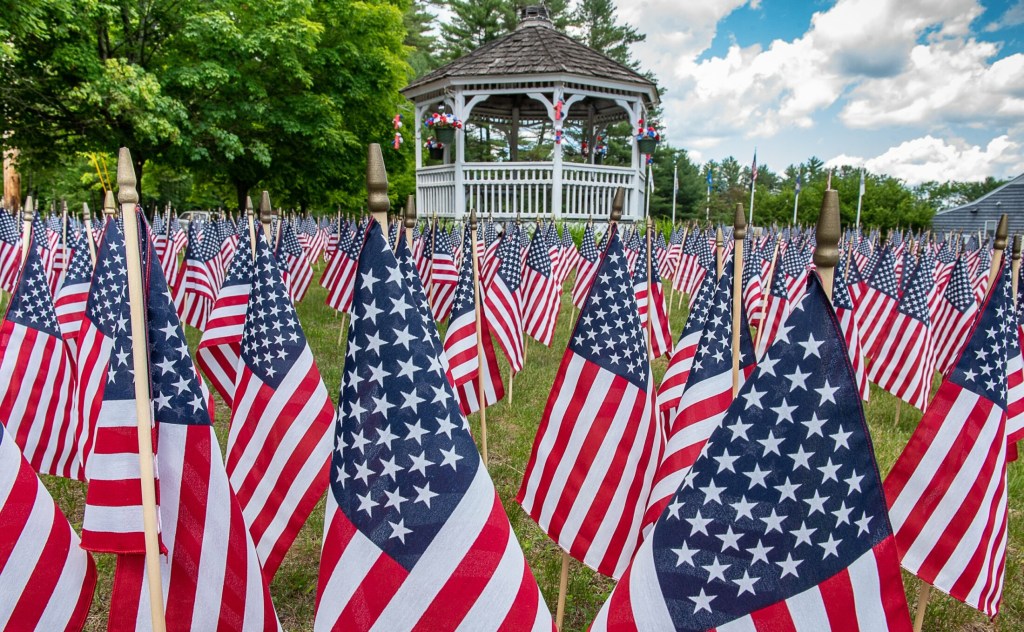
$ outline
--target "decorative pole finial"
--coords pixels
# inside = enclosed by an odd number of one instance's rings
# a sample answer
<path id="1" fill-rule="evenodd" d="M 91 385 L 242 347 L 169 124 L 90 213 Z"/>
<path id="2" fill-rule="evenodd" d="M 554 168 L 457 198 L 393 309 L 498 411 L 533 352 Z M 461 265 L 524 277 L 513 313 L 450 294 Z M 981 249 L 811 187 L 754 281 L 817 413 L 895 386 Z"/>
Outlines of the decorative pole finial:
<path id="1" fill-rule="evenodd" d="M 137 204 L 139 200 L 138 192 L 136 188 L 137 182 L 130 151 L 127 147 L 121 147 L 119 153 L 117 171 L 118 197 L 118 202 L 122 204 Z"/>
<path id="2" fill-rule="evenodd" d="M 475 208 L 471 208 L 469 214 L 469 226 L 471 230 L 476 230 L 477 226 L 477 221 L 476 212 Z"/>
<path id="3" fill-rule="evenodd" d="M 994 245 L 994 249 L 999 250 L 1005 250 L 1008 239 L 1008 217 L 1005 213 L 1001 215 L 996 231 Z"/>
<path id="4" fill-rule="evenodd" d="M 33 197 L 30 193 L 26 198 L 22 213 L 23 221 L 30 222 L 34 220 L 35 214 L 35 206 Z"/>
<path id="5" fill-rule="evenodd" d="M 114 194 L 112 190 L 107 190 L 105 193 L 103 205 L 103 212 L 105 216 L 112 217 L 116 215 L 117 209 Z"/>
<path id="6" fill-rule="evenodd" d="M 736 205 L 734 220 L 734 241 L 743 241 L 746 236 L 746 232 L 747 224 L 743 206 L 743 203 L 738 202 Z"/>
<path id="7" fill-rule="evenodd" d="M 621 219 L 625 201 L 625 187 L 618 187 L 616 190 L 612 203 L 612 207 L 610 215 L 610 223 L 618 223 Z"/>
<path id="8" fill-rule="evenodd" d="M 273 216 L 273 212 L 269 192 L 264 190 L 261 195 L 261 201 L 259 206 L 260 216 L 260 221 L 263 227 L 268 243 L 271 242 L 271 227 Z M 279 226 L 284 221 L 284 217 L 280 217 Z"/>
<path id="9" fill-rule="evenodd" d="M 827 189 L 824 193 L 815 235 L 816 246 L 813 258 L 815 265 L 822 280 L 824 291 L 831 301 L 834 269 L 839 260 L 839 253 L 838 244 L 841 236 L 840 213 L 838 190 Z"/>
<path id="10" fill-rule="evenodd" d="M 404 227 L 408 229 L 414 229 L 417 221 L 417 213 L 415 195 L 409 195 L 406 203 L 404 215 Z"/>
<path id="11" fill-rule="evenodd" d="M 87 202 L 83 202 L 82 207 L 82 213 L 84 221 L 91 221 L 91 212 Z"/>
<path id="12" fill-rule="evenodd" d="M 390 202 L 388 196 L 388 178 L 380 144 L 376 143 L 371 143 L 368 148 L 366 179 L 367 189 L 367 204 L 370 211 L 384 230 L 387 226 L 387 213 L 390 207 Z"/>

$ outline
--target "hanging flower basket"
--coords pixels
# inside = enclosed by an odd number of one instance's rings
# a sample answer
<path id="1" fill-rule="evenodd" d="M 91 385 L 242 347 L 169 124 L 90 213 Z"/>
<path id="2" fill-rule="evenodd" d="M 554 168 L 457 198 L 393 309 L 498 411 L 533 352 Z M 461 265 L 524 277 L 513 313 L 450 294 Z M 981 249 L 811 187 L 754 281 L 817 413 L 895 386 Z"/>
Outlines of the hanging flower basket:
<path id="1" fill-rule="evenodd" d="M 646 154 L 650 154 L 654 153 L 657 147 L 659 141 L 649 138 L 645 138 L 641 139 L 638 139 L 637 143 L 640 153 Z"/>
<path id="2" fill-rule="evenodd" d="M 639 152 L 645 154 L 653 154 L 660 140 L 660 135 L 653 122 L 649 124 L 645 127 L 643 120 L 640 120 L 638 132 L 636 136 Z"/>
<path id="3" fill-rule="evenodd" d="M 444 156 L 444 148 L 440 146 L 438 147 L 432 147 L 428 148 L 428 154 L 431 159 L 439 160 L 443 160 Z"/>
<path id="4" fill-rule="evenodd" d="M 441 143 L 449 144 L 455 142 L 456 128 L 452 127 L 446 127 L 444 128 L 437 128 L 434 130 L 437 138 Z"/>
<path id="5" fill-rule="evenodd" d="M 601 165 L 603 162 L 604 156 L 603 154 L 595 153 L 594 158 L 594 164 L 597 165 Z"/>

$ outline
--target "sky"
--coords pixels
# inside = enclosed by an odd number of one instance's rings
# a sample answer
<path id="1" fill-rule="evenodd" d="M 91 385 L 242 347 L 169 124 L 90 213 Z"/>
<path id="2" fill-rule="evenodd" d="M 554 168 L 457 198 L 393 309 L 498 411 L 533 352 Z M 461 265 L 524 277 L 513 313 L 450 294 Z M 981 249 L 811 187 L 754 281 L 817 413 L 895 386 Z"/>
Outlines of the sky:
<path id="1" fill-rule="evenodd" d="M 929 180 L 980 180 L 988 176 L 1011 178 L 1024 173 L 1024 0 L 616 0 L 619 17 L 647 36 L 632 48 L 642 67 L 655 72 L 664 91 L 662 125 L 670 143 L 685 148 L 697 163 L 732 155 L 742 164 L 750 164 L 756 148 L 758 163 L 779 172 L 814 155 L 831 165 L 865 166 L 869 172 L 892 175 L 914 185 Z"/>

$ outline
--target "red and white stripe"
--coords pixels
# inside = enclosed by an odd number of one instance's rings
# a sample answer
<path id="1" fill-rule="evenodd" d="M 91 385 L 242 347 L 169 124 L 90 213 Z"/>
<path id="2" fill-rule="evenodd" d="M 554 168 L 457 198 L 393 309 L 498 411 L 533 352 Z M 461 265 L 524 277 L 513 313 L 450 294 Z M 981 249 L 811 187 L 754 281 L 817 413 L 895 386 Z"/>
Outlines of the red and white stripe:
<path id="1" fill-rule="evenodd" d="M 865 364 L 865 355 L 862 347 L 860 333 L 853 310 L 839 307 L 834 310 L 845 340 L 850 361 L 854 371 L 855 380 L 862 400 L 869 401 L 870 387 Z"/>
<path id="2" fill-rule="evenodd" d="M 432 255 L 428 296 L 431 310 L 435 320 L 439 322 L 447 319 L 450 315 L 458 279 L 458 270 L 452 255 L 435 250 Z"/>
<path id="3" fill-rule="evenodd" d="M 585 303 L 598 268 L 600 264 L 600 257 L 592 262 L 581 256 L 577 268 L 577 273 L 575 277 L 571 294 L 572 303 L 580 310 Z"/>
<path id="4" fill-rule="evenodd" d="M 308 344 L 294 362 L 287 376 L 276 389 L 264 383 L 241 360 L 235 388 L 227 448 L 227 471 L 268 580 L 272 579 L 285 554 L 328 484 L 327 471 L 332 447 L 334 410 L 333 406 Z"/>
<path id="5" fill-rule="evenodd" d="M 240 349 L 251 285 L 252 284 L 232 284 L 223 286 L 212 308 L 196 353 L 196 362 L 214 388 L 221 396 L 229 408 L 232 406 L 234 391 L 240 359 Z"/>
<path id="6" fill-rule="evenodd" d="M 91 556 L 80 548 L 78 537 L 28 462 L 23 458 L 11 437 L 0 426 L 0 588 L 0 630 L 79 630 L 83 628 L 92 602 L 96 579 L 96 570 Z"/>
<path id="7" fill-rule="evenodd" d="M 434 537 L 429 548 L 410 571 L 405 569 L 384 553 L 375 543 L 359 531 L 339 508 L 333 494 L 328 493 L 314 630 L 485 630 L 489 629 L 551 631 L 554 624 L 487 472 L 481 466 L 457 507 Z"/>
<path id="8" fill-rule="evenodd" d="M 654 413 L 653 387 L 649 373 L 645 390 L 567 350 L 556 377 L 517 498 L 524 509 L 560 547 L 598 572 L 617 578 L 624 573 L 639 541 L 644 502 L 650 492 L 661 440 Z"/>
<path id="9" fill-rule="evenodd" d="M 75 379 L 73 366 L 62 339 L 5 319 L 0 328 L 0 381 L 5 386 L 0 401 L 0 419 L 8 432 L 7 436 L 16 442 L 27 460 L 37 472 L 61 477 L 84 480 L 83 463 L 79 448 L 81 428 L 73 411 L 72 395 L 75 390 Z"/>
<path id="10" fill-rule="evenodd" d="M 260 566 L 260 561 L 225 473 L 220 449 L 212 425 L 160 424 L 160 452 L 158 465 L 162 495 L 160 521 L 167 554 L 160 556 L 161 581 L 167 628 L 179 630 L 279 630 L 280 626 Z M 110 607 L 108 630 L 151 630 L 148 583 L 144 555 L 120 555 L 118 561 Z"/>
<path id="11" fill-rule="evenodd" d="M 72 361 L 77 357 L 78 349 L 78 337 L 85 314 L 90 286 L 90 282 L 81 282 L 77 283 L 62 283 L 54 302 L 55 310 L 63 339 L 68 349 L 68 354 Z"/>
<path id="12" fill-rule="evenodd" d="M 487 289 L 484 295 L 484 317 L 507 358 L 513 372 L 521 371 L 524 363 L 523 312 L 521 287 L 513 293 L 497 274 L 494 281 Z"/>
<path id="13" fill-rule="evenodd" d="M 523 303 L 525 310 L 523 331 L 545 346 L 550 346 L 552 341 L 559 309 L 559 289 L 553 276 L 547 277 L 527 265 L 524 269 L 523 283 L 521 287 L 523 291 Z"/>
<path id="14" fill-rule="evenodd" d="M 935 364 L 930 328 L 913 317 L 896 311 L 884 325 L 885 337 L 878 339 L 867 374 L 870 380 L 897 397 L 923 411 L 927 408 Z"/>
<path id="15" fill-rule="evenodd" d="M 714 632 L 818 632 L 824 630 L 874 631 L 879 630 L 910 631 L 910 622 L 900 572 L 895 562 L 896 548 L 891 535 L 877 544 L 847 567 L 825 581 L 784 600 L 737 618 L 715 628 Z M 676 629 L 656 577 L 652 541 L 648 538 L 640 548 L 629 571 L 617 585 L 590 628 L 594 632 L 655 632 Z"/>

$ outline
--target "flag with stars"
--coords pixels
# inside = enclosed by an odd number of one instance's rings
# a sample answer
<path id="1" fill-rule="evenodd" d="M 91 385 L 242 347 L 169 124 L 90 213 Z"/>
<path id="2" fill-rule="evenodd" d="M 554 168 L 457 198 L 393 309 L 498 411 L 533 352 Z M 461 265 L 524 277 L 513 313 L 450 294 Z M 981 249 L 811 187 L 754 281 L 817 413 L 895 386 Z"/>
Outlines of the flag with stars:
<path id="1" fill-rule="evenodd" d="M 62 337 L 67 345 L 72 362 L 76 361 L 78 348 L 78 336 L 84 316 L 94 267 L 91 254 L 86 242 L 87 236 L 83 233 L 79 233 L 77 240 L 79 242 L 72 255 L 62 283 L 54 300 L 54 305 Z"/>
<path id="2" fill-rule="evenodd" d="M 196 353 L 196 362 L 213 387 L 221 396 L 228 407 L 232 407 L 242 337 L 253 274 L 253 258 L 250 233 L 247 229 L 242 232 L 223 284 L 212 307 Z M 262 227 L 254 228 L 262 233 Z"/>
<path id="3" fill-rule="evenodd" d="M 877 262 L 866 279 L 862 295 L 857 301 L 858 324 L 863 337 L 862 342 L 863 348 L 869 355 L 877 340 L 885 334 L 884 325 L 891 313 L 895 312 L 899 299 L 899 288 L 895 272 L 896 257 L 891 246 L 882 249 Z"/>
<path id="4" fill-rule="evenodd" d="M 1004 265 L 958 360 L 947 375 L 884 484 L 889 510 L 903 566 L 923 580 L 991 617 L 998 614 L 1005 571 L 1007 532 L 1007 517 L 1008 385 L 1020 379 L 1021 363 L 1017 327 L 1013 316 L 1009 265 Z"/>
<path id="5" fill-rule="evenodd" d="M 654 478 L 654 484 L 644 517 L 644 530 L 648 529 L 658 518 L 700 453 L 711 434 L 717 429 L 733 401 L 732 362 L 733 358 L 732 341 L 732 293 L 735 262 L 731 260 L 725 266 L 710 307 L 708 311 L 690 372 L 675 414 L 669 417 L 666 432 L 667 441 Z M 744 310 L 740 309 L 739 383 L 740 387 L 754 368 L 754 351 Z"/>
<path id="6" fill-rule="evenodd" d="M 21 242 L 21 231 L 14 216 L 6 211 L 0 210 L 0 288 L 10 293 L 14 292 L 17 286 L 18 276 L 21 266 L 22 251 Z"/>
<path id="7" fill-rule="evenodd" d="M 470 434 L 429 333 L 433 323 L 424 317 L 377 223 L 373 222 L 359 262 L 359 272 L 335 431 L 335 441 L 326 511 L 315 624 L 315 630 L 421 629 L 428 630 L 486 630 L 509 629 L 552 630 L 551 617 Z"/>
<path id="8" fill-rule="evenodd" d="M 330 436 L 333 406 L 300 324 L 274 255 L 261 230 L 257 235 L 256 255 L 240 347 L 240 361 L 237 366 L 226 455 L 227 472 L 260 557 L 267 579 L 272 579 L 284 556 L 327 486 L 327 468 L 331 453 Z"/>
<path id="9" fill-rule="evenodd" d="M 475 277 L 470 241 L 472 231 L 466 227 L 463 250 L 468 256 L 463 257 L 460 273 L 460 277 L 444 342 L 444 350 L 448 360 L 448 378 L 459 394 L 460 409 L 464 415 L 480 410 L 479 391 L 482 378 L 486 406 L 496 404 L 504 395 L 503 385 L 488 326 L 481 313 L 479 337 L 477 326 L 477 295 L 478 287 Z M 483 352 L 483 362 L 481 366 L 478 350 L 478 340 Z"/>
<path id="10" fill-rule="evenodd" d="M 148 349 L 154 431 L 155 459 L 158 482 L 158 517 L 165 554 L 159 557 L 167 630 L 280 630 L 279 624 L 260 565 L 260 561 L 224 469 L 221 452 L 207 405 L 208 398 L 189 353 L 182 328 L 145 227 L 140 218 Z M 108 631 L 149 630 L 151 625 L 149 586 L 145 571 L 145 557 L 141 551 L 119 555 L 111 594 Z M 113 333 L 115 351 L 125 349 L 127 366 L 119 367 L 106 389 L 132 392 L 123 402 L 131 408 L 130 419 L 135 420 L 134 391 L 130 368 L 133 364 L 130 328 L 117 326 Z M 86 473 L 94 473 L 97 456 L 115 444 L 102 445 L 99 436 Z M 124 237 L 119 228 L 110 241 L 120 241 L 120 252 L 124 253 Z M 127 292 L 117 297 L 128 311 Z M 141 517 L 132 516 L 126 527 L 141 522 Z M 135 477 L 134 496 L 139 496 L 139 482 Z M 140 471 L 136 453 L 132 472 Z M 137 451 L 137 438 L 130 439 Z M 90 478 L 90 492 L 95 481 Z"/>
<path id="11" fill-rule="evenodd" d="M 847 360 L 842 334 L 818 280 L 814 276 L 805 295 L 710 439 L 595 620 L 591 630 L 720 630 L 911 630 L 911 625 L 881 485 L 852 370 Z"/>
<path id="12" fill-rule="evenodd" d="M 672 344 L 661 278 L 655 261 L 651 259 L 648 266 L 647 239 L 640 239 L 639 254 L 632 273 L 632 281 L 635 298 L 637 303 L 641 326 L 645 328 L 645 336 L 650 336 L 651 356 L 656 359 L 669 352 Z M 648 278 L 648 267 L 651 273 Z M 649 313 L 649 307 L 654 308 Z"/>
<path id="13" fill-rule="evenodd" d="M 758 357 L 762 357 L 773 342 L 777 332 L 782 326 L 794 304 L 791 300 L 787 275 L 781 264 L 782 257 L 780 253 L 776 259 L 776 265 L 773 271 L 767 294 L 764 298 L 764 315 L 760 321 L 756 352 Z M 796 248 L 790 244 L 789 248 Z"/>
<path id="14" fill-rule="evenodd" d="M 351 308 L 358 258 L 362 248 L 365 235 L 365 226 L 356 224 L 351 231 L 346 228 L 339 244 L 337 255 L 325 272 L 329 286 L 325 286 L 328 291 L 325 303 L 339 312 L 348 312 Z"/>
<path id="15" fill-rule="evenodd" d="M 614 226 L 606 238 L 606 249 L 586 303 L 575 326 L 547 402 L 517 498 L 525 510 L 561 548 L 599 573 L 618 578 L 624 571 L 640 539 L 640 524 L 663 439 L 657 422 L 651 372 L 621 240 Z"/>
<path id="16" fill-rule="evenodd" d="M 884 333 L 875 339 L 874 347 L 867 350 L 867 355 L 872 358 L 867 374 L 870 380 L 897 397 L 923 411 L 927 407 L 935 365 L 932 334 L 927 305 L 927 298 L 932 288 L 933 280 L 929 263 L 922 257 L 921 261 L 904 275 L 908 278 L 905 291 L 900 297 L 896 308 L 881 325 Z"/>
<path id="17" fill-rule="evenodd" d="M 0 628 L 7 630 L 83 630 L 93 597 L 96 580 L 96 570 L 91 555 L 80 548 L 78 536 L 28 462 L 21 454 L 9 431 L 0 423 L 0 588 Z"/>
<path id="18" fill-rule="evenodd" d="M 529 246 L 522 279 L 524 332 L 546 346 L 550 346 L 552 340 L 559 308 L 560 288 L 554 276 L 552 255 L 549 249 L 543 226 L 538 225 Z"/>
<path id="19" fill-rule="evenodd" d="M 600 255 L 596 242 L 595 233 L 592 222 L 588 222 L 583 235 L 579 250 L 579 257 L 577 267 L 577 272 L 574 282 L 571 295 L 573 304 L 578 308 L 582 308 L 585 302 L 598 267 Z"/>
<path id="20" fill-rule="evenodd" d="M 61 335 L 44 267 L 37 248 L 31 246 L 16 289 L 12 295 L 0 331 L 0 382 L 5 386 L 0 399 L 0 420 L 27 460 L 37 472 L 83 481 L 83 460 L 79 450 L 81 427 L 72 411 L 75 385 L 73 364 Z"/>
<path id="21" fill-rule="evenodd" d="M 756 243 L 752 238 L 748 238 L 744 255 L 743 270 L 743 303 L 748 321 L 752 327 L 759 327 L 762 313 L 763 291 L 761 277 L 761 270 L 762 258 Z"/>
<path id="22" fill-rule="evenodd" d="M 707 239 L 702 230 L 696 229 L 689 232 L 684 242 L 680 255 L 680 259 L 673 276 L 673 286 L 675 290 L 692 296 L 699 288 L 699 283 L 703 280 L 705 269 L 702 264 L 701 255 L 701 241 L 707 247 Z"/>
<path id="23" fill-rule="evenodd" d="M 184 319 L 185 323 L 203 331 L 208 316 L 219 289 L 216 270 L 219 264 L 220 244 L 215 237 L 214 226 L 208 224 L 200 228 L 201 222 L 195 220 L 188 223 L 188 244 L 185 257 L 184 282 Z"/>
<path id="24" fill-rule="evenodd" d="M 290 222 L 283 221 L 280 228 L 281 232 L 276 249 L 276 255 L 284 272 L 284 279 L 285 285 L 295 303 L 300 302 L 304 297 L 312 280 L 313 272 L 309 257 L 305 249 L 301 245 Z"/>
<path id="25" fill-rule="evenodd" d="M 519 247 L 521 227 L 516 223 L 509 226 L 502 238 L 496 254 L 497 262 L 493 279 L 484 291 L 484 317 L 509 362 L 512 373 L 522 370 L 524 360 L 523 314 L 524 304 L 522 288 L 522 260 Z"/>
<path id="26" fill-rule="evenodd" d="M 690 304 L 686 322 L 674 349 L 657 394 L 659 412 L 665 425 L 673 417 L 681 399 L 701 338 L 706 317 L 713 304 L 717 285 L 715 274 L 706 274 L 697 293 Z"/>
<path id="27" fill-rule="evenodd" d="M 834 273 L 832 303 L 849 352 L 849 358 L 854 371 L 856 381 L 863 401 L 869 401 L 870 388 L 865 363 L 865 355 L 862 348 L 860 331 L 857 323 L 855 309 L 848 283 L 851 279 L 847 274 L 848 266 L 853 265 L 845 250 L 841 250 L 841 255 Z"/>
<path id="28" fill-rule="evenodd" d="M 960 256 L 953 266 L 950 278 L 939 302 L 933 323 L 933 334 L 936 369 L 945 374 L 951 369 L 967 341 L 979 308 L 974 296 L 967 267 L 967 258 Z"/>
<path id="29" fill-rule="evenodd" d="M 455 262 L 454 248 L 449 233 L 439 223 L 435 223 L 431 253 L 429 276 L 428 295 L 431 308 L 435 321 L 441 322 L 449 318 L 453 299 L 458 279 L 458 269 Z"/>

